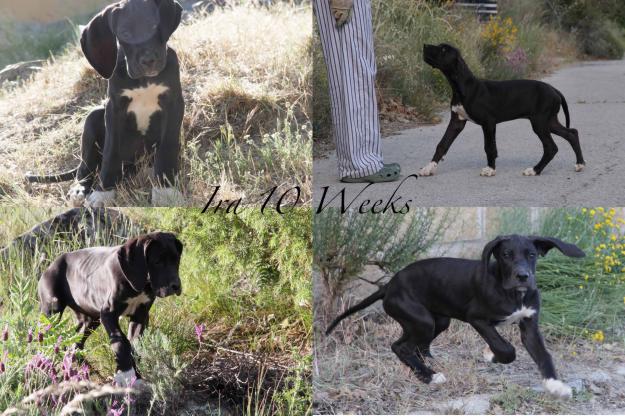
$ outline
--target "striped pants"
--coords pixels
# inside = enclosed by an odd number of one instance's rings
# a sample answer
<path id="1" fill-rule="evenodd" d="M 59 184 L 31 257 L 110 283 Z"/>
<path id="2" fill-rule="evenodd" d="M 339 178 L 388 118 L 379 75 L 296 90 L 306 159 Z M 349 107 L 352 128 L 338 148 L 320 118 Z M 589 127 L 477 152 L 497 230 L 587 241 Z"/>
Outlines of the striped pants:
<path id="1" fill-rule="evenodd" d="M 376 67 L 373 40 L 371 0 L 355 0 L 354 9 L 350 20 L 340 29 L 336 29 L 335 20 L 330 9 L 328 0 L 312 0 L 319 28 L 320 37 L 328 73 L 333 129 L 336 144 L 339 173 L 340 177 L 357 178 L 375 173 L 383 167 L 381 152 L 379 120 L 375 89 Z"/>

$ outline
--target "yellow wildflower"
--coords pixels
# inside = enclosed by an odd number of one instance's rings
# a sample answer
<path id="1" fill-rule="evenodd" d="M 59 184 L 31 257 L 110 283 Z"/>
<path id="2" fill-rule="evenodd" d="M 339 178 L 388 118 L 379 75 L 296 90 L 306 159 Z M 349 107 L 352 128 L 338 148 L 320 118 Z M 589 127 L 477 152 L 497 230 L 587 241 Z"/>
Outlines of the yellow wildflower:
<path id="1" fill-rule="evenodd" d="M 595 332 L 592 337 L 592 340 L 598 342 L 603 342 L 605 337 L 604 338 L 604 334 L 602 330 L 599 330 Z"/>

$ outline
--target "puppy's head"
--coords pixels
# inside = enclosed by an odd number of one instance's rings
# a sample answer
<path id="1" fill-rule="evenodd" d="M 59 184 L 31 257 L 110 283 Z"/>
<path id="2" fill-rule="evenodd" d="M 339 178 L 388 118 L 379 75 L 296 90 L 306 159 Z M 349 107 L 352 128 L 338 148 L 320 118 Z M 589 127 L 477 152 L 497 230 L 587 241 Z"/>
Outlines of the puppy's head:
<path id="1" fill-rule="evenodd" d="M 491 255 L 496 259 L 497 277 L 504 290 L 516 290 L 523 293 L 529 289 L 536 289 L 536 281 L 535 277 L 537 257 L 546 255 L 549 250 L 556 248 L 564 254 L 570 257 L 584 257 L 585 253 L 575 245 L 567 243 L 555 238 L 530 236 L 511 235 L 498 237 L 486 245 L 482 254 L 484 273 L 487 273 Z"/>
<path id="2" fill-rule="evenodd" d="M 424 44 L 423 53 L 424 61 L 434 68 L 438 69 L 447 74 L 452 73 L 458 70 L 458 65 L 463 62 L 459 50 L 448 44 L 443 43 L 438 45 L 432 45 Z"/>
<path id="3" fill-rule="evenodd" d="M 180 23 L 182 8 L 175 0 L 123 0 L 106 8 L 92 19 L 83 30 L 81 36 L 81 47 L 88 61 L 100 75 L 107 79 L 111 77 L 114 71 L 117 60 L 118 44 L 124 54 L 128 75 L 133 79 L 157 76 L 166 67 L 167 47 L 167 41 Z"/>
<path id="4" fill-rule="evenodd" d="M 140 292 L 144 290 L 148 284 L 157 296 L 164 297 L 174 294 L 181 295 L 181 282 L 179 274 L 179 268 L 183 245 L 172 233 L 155 232 L 130 240 L 119 249 L 118 258 L 126 279 L 135 291 Z"/>

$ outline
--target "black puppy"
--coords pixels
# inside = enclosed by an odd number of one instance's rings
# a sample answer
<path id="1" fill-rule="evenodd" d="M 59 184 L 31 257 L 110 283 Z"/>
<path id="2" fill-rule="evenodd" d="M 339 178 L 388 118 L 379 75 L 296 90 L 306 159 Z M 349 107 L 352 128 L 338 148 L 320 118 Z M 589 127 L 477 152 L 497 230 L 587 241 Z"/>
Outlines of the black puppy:
<path id="1" fill-rule="evenodd" d="M 175 51 L 167 46 L 167 41 L 180 23 L 182 7 L 174 0 L 123 0 L 107 7 L 92 19 L 82 32 L 81 45 L 87 60 L 101 76 L 108 79 L 108 100 L 105 106 L 95 109 L 87 116 L 82 137 L 81 161 L 77 169 L 62 174 L 45 176 L 26 175 L 30 182 L 56 182 L 77 179 L 67 195 L 74 206 L 84 205 L 95 207 L 111 205 L 115 195 L 114 187 L 120 182 L 125 171 L 132 171 L 140 156 L 155 149 L 154 175 L 157 185 L 152 191 L 152 205 L 165 205 L 182 200 L 182 195 L 173 187 L 178 170 L 179 139 L 184 110 L 178 59 Z M 98 174 L 99 182 L 91 191 Z"/>
<path id="2" fill-rule="evenodd" d="M 423 356 L 430 356 L 430 343 L 442 332 L 448 328 L 451 318 L 467 322 L 482 336 L 488 345 L 484 352 L 484 357 L 487 361 L 507 364 L 515 360 L 516 355 L 514 347 L 499 335 L 495 327 L 502 324 L 518 323 L 523 344 L 539 368 L 545 388 L 549 393 L 563 397 L 571 397 L 571 388 L 559 381 L 550 355 L 546 349 L 538 325 L 540 306 L 540 295 L 536 284 L 535 273 L 537 257 L 545 254 L 554 247 L 569 257 L 584 257 L 584 252 L 574 245 L 552 238 L 511 235 L 498 237 L 484 247 L 481 260 L 471 260 L 452 258 L 437 258 L 415 262 L 397 273 L 389 282 L 378 291 L 346 311 L 333 321 L 325 334 L 330 333 L 342 319 L 382 299 L 385 312 L 398 322 L 404 330 L 401 338 L 392 345 L 393 352 L 425 383 L 441 383 L 446 381 L 443 374 L 434 372 L 424 364 Z M 494 263 L 490 261 L 492 255 L 495 259 Z"/>
<path id="3" fill-rule="evenodd" d="M 66 307 L 73 309 L 78 320 L 77 332 L 83 333 L 77 347 L 81 349 L 89 336 L 102 322 L 110 339 L 111 346 L 115 354 L 117 365 L 115 380 L 122 385 L 128 385 L 134 376 L 139 378 L 132 355 L 130 341 L 140 336 L 148 325 L 150 309 L 156 297 L 165 297 L 173 294 L 180 295 L 181 291 L 179 268 L 183 245 L 173 234 L 158 232 L 131 239 L 124 245 L 113 247 L 94 247 L 63 254 L 56 259 L 43 274 L 38 284 L 38 291 L 41 312 L 49 316 L 58 313 L 62 314 Z M 120 316 L 129 316 L 128 339 L 122 332 L 119 323 Z"/>
<path id="4" fill-rule="evenodd" d="M 434 174 L 439 163 L 443 158 L 456 138 L 464 128 L 468 119 L 482 127 L 484 136 L 484 147 L 487 157 L 488 166 L 482 169 L 480 176 L 494 176 L 496 171 L 495 161 L 497 157 L 496 136 L 496 124 L 516 119 L 525 118 L 530 120 L 533 130 L 542 142 L 544 153 L 538 164 L 523 171 L 523 175 L 528 176 L 539 175 L 556 154 L 558 149 L 551 135 L 553 133 L 563 137 L 572 147 L 576 156 L 575 172 L 582 171 L 585 165 L 576 129 L 569 128 L 570 122 L 568 108 L 565 98 L 557 89 L 543 82 L 531 80 L 491 81 L 477 79 L 465 63 L 457 49 L 448 44 L 424 45 L 424 59 L 426 63 L 442 71 L 452 88 L 451 111 L 451 119 L 444 135 L 437 147 L 431 162 L 419 171 L 419 176 L 430 176 Z M 566 118 L 566 127 L 561 125 L 557 117 L 561 106 Z"/>

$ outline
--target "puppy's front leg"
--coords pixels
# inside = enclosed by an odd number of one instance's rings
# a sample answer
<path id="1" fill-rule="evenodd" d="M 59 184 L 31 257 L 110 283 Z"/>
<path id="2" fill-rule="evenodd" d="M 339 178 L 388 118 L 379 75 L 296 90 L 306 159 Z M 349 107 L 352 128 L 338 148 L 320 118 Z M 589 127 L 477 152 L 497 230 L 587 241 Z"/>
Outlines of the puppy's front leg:
<path id="1" fill-rule="evenodd" d="M 570 387 L 557 379 L 555 368 L 551 357 L 544 344 L 543 338 L 539 330 L 537 318 L 534 315 L 533 317 L 524 319 L 519 323 L 522 342 L 528 352 L 534 361 L 538 366 L 543 379 L 543 383 L 546 390 L 551 394 L 558 397 L 569 398 L 573 395 Z"/>
<path id="2" fill-rule="evenodd" d="M 471 321 L 470 323 L 487 343 L 492 353 L 492 357 L 490 357 L 491 362 L 506 364 L 513 362 L 516 357 L 516 352 L 514 347 L 498 333 L 494 326 L 488 322 L 479 320 Z"/>
<path id="3" fill-rule="evenodd" d="M 495 176 L 496 172 L 496 166 L 495 162 L 498 155 L 497 151 L 496 142 L 496 126 L 493 122 L 493 124 L 485 124 L 482 126 L 484 137 L 484 149 L 486 153 L 487 157 L 487 167 L 483 168 L 479 176 Z"/>
<path id="4" fill-rule="evenodd" d="M 104 147 L 102 151 L 102 157 L 100 175 L 101 189 L 97 188 L 86 198 L 85 205 L 89 207 L 105 207 L 113 204 L 115 196 L 115 187 L 122 177 L 122 160 L 120 150 L 123 145 L 120 141 L 121 139 L 121 130 L 125 124 L 123 119 L 118 114 L 117 107 L 111 98 L 107 104 L 105 112 L 106 131 L 105 134 Z"/>
<path id="5" fill-rule="evenodd" d="M 452 112 L 450 121 L 442 139 L 437 146 L 436 150 L 431 162 L 419 171 L 419 176 L 431 176 L 435 173 L 437 165 L 444 157 L 455 140 L 464 128 L 466 124 L 466 120 L 461 120 L 456 112 Z"/>
<path id="6" fill-rule="evenodd" d="M 119 314 L 113 312 L 103 311 L 100 319 L 109 337 L 111 347 L 115 355 L 117 366 L 116 373 L 114 377 L 117 384 L 121 386 L 128 386 L 132 384 L 133 378 L 137 377 L 134 367 L 134 361 L 132 355 L 131 345 L 129 341 L 122 331 L 119 325 Z"/>
<path id="7" fill-rule="evenodd" d="M 149 307 L 146 305 L 142 305 L 137 308 L 135 313 L 130 317 L 130 321 L 128 331 L 128 337 L 131 342 L 133 341 L 143 334 L 144 330 L 147 328 L 149 321 Z"/>
<path id="8" fill-rule="evenodd" d="M 176 181 L 179 168 L 180 134 L 184 111 L 184 101 L 179 94 L 177 97 L 172 97 L 168 112 L 164 115 L 165 119 L 163 134 L 156 151 L 154 169 L 154 175 L 157 182 L 152 191 L 152 206 L 176 206 L 185 205 L 184 195 L 176 188 Z M 174 90 L 180 90 L 179 87 Z"/>

